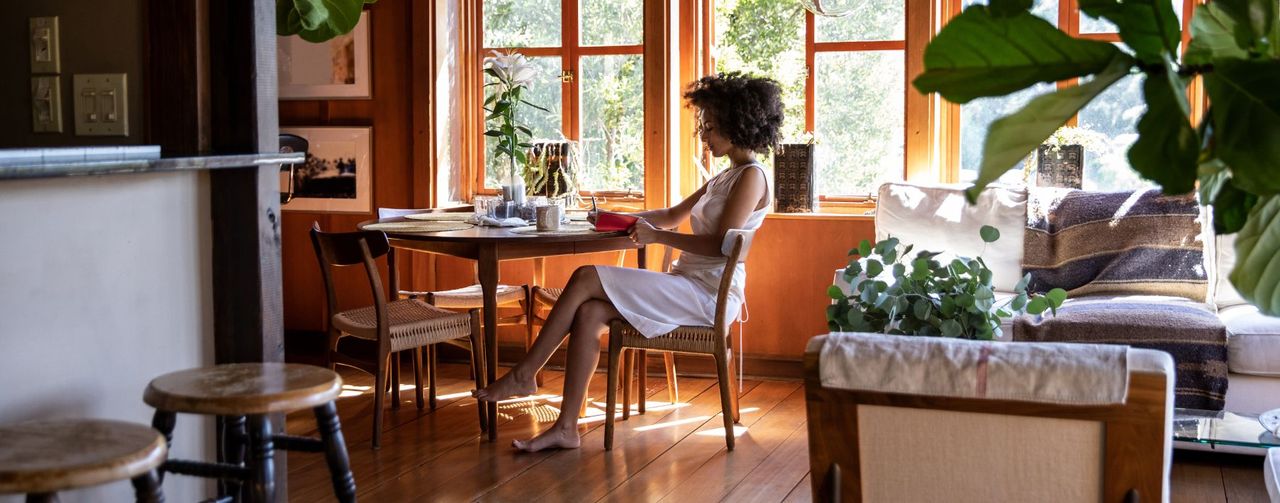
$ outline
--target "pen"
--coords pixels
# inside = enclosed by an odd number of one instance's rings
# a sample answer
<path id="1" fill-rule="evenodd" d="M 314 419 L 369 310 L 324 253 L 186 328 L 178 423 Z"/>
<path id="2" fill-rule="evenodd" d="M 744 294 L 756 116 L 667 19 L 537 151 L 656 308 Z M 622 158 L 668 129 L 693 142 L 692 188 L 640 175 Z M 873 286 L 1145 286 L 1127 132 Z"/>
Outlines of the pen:
<path id="1" fill-rule="evenodd" d="M 594 196 L 591 196 L 592 208 L 592 212 L 597 212 L 597 203 L 596 196 L 592 195 Z"/>

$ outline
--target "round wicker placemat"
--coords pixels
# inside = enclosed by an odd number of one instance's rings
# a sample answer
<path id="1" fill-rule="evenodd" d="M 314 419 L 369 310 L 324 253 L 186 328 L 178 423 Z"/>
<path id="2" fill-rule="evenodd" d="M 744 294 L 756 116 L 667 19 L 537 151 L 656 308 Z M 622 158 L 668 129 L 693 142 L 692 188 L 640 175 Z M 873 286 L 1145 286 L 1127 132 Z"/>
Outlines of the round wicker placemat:
<path id="1" fill-rule="evenodd" d="M 365 225 L 364 230 L 374 230 L 386 232 L 415 233 L 424 233 L 450 231 L 463 230 L 472 228 L 474 225 L 461 222 L 386 222 Z"/>
<path id="2" fill-rule="evenodd" d="M 412 220 L 425 221 L 437 221 L 462 222 L 467 220 L 472 217 L 472 213 L 458 212 L 450 213 L 424 213 L 405 215 L 404 218 Z"/>
<path id="3" fill-rule="evenodd" d="M 549 231 L 541 231 L 537 230 L 536 226 L 519 227 L 510 229 L 510 232 L 522 234 L 551 235 L 549 236 L 562 235 L 570 235 L 589 234 L 595 232 L 594 226 L 587 224 L 582 224 L 573 223 L 569 224 L 563 224 L 559 230 Z"/>

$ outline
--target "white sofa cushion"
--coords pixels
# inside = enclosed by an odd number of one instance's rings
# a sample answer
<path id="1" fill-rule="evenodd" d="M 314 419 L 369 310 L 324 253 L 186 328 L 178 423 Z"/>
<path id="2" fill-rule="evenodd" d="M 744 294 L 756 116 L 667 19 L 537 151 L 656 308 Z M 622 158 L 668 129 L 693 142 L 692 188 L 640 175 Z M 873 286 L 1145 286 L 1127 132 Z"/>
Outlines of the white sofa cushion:
<path id="1" fill-rule="evenodd" d="M 1228 330 L 1228 365 L 1231 372 L 1264 376 L 1280 376 L 1280 318 L 1272 317 L 1261 314 L 1256 307 L 1249 305 L 1238 305 L 1219 310 L 1219 317 Z"/>
<path id="2" fill-rule="evenodd" d="M 926 250 L 945 253 L 940 258 L 949 259 L 955 256 L 982 257 L 993 273 L 993 283 L 997 290 L 1012 291 L 1022 276 L 1023 238 L 1025 233 L 1027 194 L 1025 190 L 994 186 L 981 193 L 976 204 L 970 205 L 965 199 L 963 186 L 926 186 L 903 183 L 886 183 L 880 187 L 875 220 L 876 241 L 896 236 L 902 243 L 914 245 L 916 251 Z M 989 245 L 980 238 L 979 231 L 983 225 L 990 225 L 1001 231 L 999 242 Z"/>
<path id="3" fill-rule="evenodd" d="M 1217 235 L 1214 243 L 1215 249 L 1215 267 L 1211 270 L 1215 276 L 1214 283 L 1214 301 L 1220 310 L 1232 306 L 1248 304 L 1233 286 L 1229 279 L 1229 275 L 1233 269 L 1236 262 L 1234 246 L 1235 235 Z"/>

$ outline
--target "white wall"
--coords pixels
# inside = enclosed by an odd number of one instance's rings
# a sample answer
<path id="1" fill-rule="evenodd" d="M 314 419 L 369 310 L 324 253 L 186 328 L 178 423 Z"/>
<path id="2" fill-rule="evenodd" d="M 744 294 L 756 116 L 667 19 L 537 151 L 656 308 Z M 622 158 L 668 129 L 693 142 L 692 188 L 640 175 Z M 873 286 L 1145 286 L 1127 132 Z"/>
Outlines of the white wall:
<path id="1" fill-rule="evenodd" d="M 170 371 L 213 364 L 211 246 L 207 172 L 192 172 L 0 181 L 0 423 L 59 417 L 100 417 L 150 424 L 153 410 L 141 401 L 148 380 Z M 213 427 L 210 419 L 180 414 L 171 455 L 187 459 L 213 459 Z M 168 501 L 198 501 L 215 495 L 212 485 L 203 480 L 170 475 L 163 484 Z M 132 487 L 125 481 L 95 488 L 62 493 L 63 501 L 133 501 Z M 21 499 L 0 496 L 0 503 Z"/>

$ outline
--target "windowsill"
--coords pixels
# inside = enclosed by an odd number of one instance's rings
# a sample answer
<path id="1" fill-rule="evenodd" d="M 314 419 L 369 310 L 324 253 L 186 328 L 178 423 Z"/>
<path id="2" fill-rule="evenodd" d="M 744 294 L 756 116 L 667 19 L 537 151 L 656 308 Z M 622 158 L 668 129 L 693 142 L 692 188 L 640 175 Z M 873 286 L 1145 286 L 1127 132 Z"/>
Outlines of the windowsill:
<path id="1" fill-rule="evenodd" d="M 770 213 L 766 216 L 766 220 L 831 220 L 838 221 L 861 220 L 874 220 L 874 215 L 848 213 L 818 212 L 813 213 Z"/>

